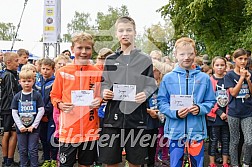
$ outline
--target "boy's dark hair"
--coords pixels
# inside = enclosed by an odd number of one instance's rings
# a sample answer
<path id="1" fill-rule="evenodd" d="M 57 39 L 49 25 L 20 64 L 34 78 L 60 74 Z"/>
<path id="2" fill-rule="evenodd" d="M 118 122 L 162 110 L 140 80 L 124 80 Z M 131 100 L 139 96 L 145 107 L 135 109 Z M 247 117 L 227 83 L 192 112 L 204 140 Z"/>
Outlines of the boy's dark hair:
<path id="1" fill-rule="evenodd" d="M 29 57 L 29 53 L 28 50 L 23 49 L 19 49 L 17 52 L 18 55 L 21 56 L 24 54 L 28 55 Z"/>
<path id="2" fill-rule="evenodd" d="M 251 55 L 251 51 L 250 50 L 246 50 L 248 57 L 252 56 Z"/>
<path id="3" fill-rule="evenodd" d="M 55 62 L 52 60 L 48 58 L 44 59 L 43 59 L 41 63 L 41 65 L 47 65 L 52 67 L 53 70 L 55 67 Z"/>
<path id="4" fill-rule="evenodd" d="M 245 49 L 241 48 L 240 48 L 236 50 L 235 50 L 232 56 L 234 57 L 232 58 L 237 58 L 244 55 L 247 55 L 247 51 Z"/>
<path id="5" fill-rule="evenodd" d="M 66 50 L 62 51 L 63 54 L 67 52 L 71 53 L 70 50 Z"/>
<path id="6" fill-rule="evenodd" d="M 131 23 L 133 25 L 135 32 L 136 30 L 136 26 L 135 22 L 132 18 L 127 16 L 125 16 L 118 18 L 116 21 L 115 26 L 118 27 L 116 26 L 120 23 Z"/>

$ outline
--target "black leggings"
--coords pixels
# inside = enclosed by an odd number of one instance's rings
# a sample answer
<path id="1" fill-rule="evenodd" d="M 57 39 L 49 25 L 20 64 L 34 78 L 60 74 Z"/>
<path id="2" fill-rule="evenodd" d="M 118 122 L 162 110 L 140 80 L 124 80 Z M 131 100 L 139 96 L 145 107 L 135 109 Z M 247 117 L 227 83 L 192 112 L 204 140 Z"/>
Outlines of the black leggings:
<path id="1" fill-rule="evenodd" d="M 228 125 L 225 125 L 221 126 L 211 126 L 209 127 L 210 135 L 209 145 L 208 154 L 211 156 L 215 156 L 216 154 L 216 150 L 218 143 L 218 141 L 220 141 L 222 146 L 222 155 L 229 155 L 229 144 L 230 138 L 229 129 Z"/>

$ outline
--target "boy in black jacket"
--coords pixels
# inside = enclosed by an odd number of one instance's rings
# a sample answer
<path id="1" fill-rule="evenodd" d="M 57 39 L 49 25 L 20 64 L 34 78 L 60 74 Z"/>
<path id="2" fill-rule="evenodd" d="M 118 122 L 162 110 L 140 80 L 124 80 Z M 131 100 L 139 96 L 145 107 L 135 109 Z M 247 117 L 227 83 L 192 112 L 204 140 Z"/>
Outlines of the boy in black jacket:
<path id="1" fill-rule="evenodd" d="M 14 96 L 18 91 L 18 79 L 17 70 L 19 65 L 18 61 L 19 56 L 15 53 L 10 52 L 6 52 L 5 54 L 4 52 L 4 62 L 6 66 L 6 69 L 3 76 L 2 75 L 1 88 L 1 101 L 0 99 L 1 105 L 1 114 L 3 118 L 4 136 L 3 134 L 2 145 L 2 151 L 3 159 L 2 166 L 17 166 L 19 165 L 13 161 L 16 146 L 17 142 L 17 137 L 16 132 L 14 126 L 14 121 L 12 117 L 11 103 Z"/>
<path id="2" fill-rule="evenodd" d="M 151 58 L 135 48 L 134 42 L 136 33 L 136 28 L 134 20 L 129 17 L 122 17 L 117 20 L 115 25 L 116 29 L 116 34 L 121 46 L 117 52 L 107 57 L 103 74 L 104 81 L 102 83 L 102 95 L 104 100 L 108 101 L 105 111 L 104 123 L 100 140 L 100 159 L 102 163 L 107 164 L 108 167 L 117 167 L 122 160 L 122 150 L 124 146 L 127 154 L 126 157 L 130 167 L 140 167 L 140 165 L 147 163 L 148 158 L 146 145 L 142 144 L 146 127 L 147 107 L 146 99 L 155 91 L 156 87 L 155 81 L 153 77 L 153 68 Z M 134 137 L 134 141 L 128 138 L 128 136 Z M 105 136 L 110 137 L 104 140 Z"/>

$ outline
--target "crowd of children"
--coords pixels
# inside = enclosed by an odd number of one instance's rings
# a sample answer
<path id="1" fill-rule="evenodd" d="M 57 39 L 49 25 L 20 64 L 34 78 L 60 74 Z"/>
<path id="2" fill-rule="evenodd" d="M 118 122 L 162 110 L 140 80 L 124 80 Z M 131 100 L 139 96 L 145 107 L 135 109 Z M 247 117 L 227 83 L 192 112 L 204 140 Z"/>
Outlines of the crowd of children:
<path id="1" fill-rule="evenodd" d="M 3 120 L 4 133 L 2 140 L 2 153 L 3 157 L 2 166 L 41 167 L 72 167 L 77 161 L 80 167 L 95 165 L 100 167 L 103 163 L 109 167 L 118 167 L 122 160 L 122 151 L 126 150 L 126 159 L 130 167 L 139 167 L 145 164 L 149 167 L 181 167 L 187 164 L 194 167 L 204 167 L 204 153 L 205 139 L 209 137 L 208 149 L 209 161 L 209 167 L 216 167 L 217 148 L 221 145 L 222 166 L 225 167 L 242 165 L 248 167 L 252 157 L 252 99 L 251 95 L 252 89 L 249 51 L 242 49 L 235 50 L 231 59 L 218 56 L 213 57 L 211 66 L 209 56 L 204 55 L 203 59 L 197 55 L 195 43 L 191 38 L 183 37 L 176 41 L 173 54 L 177 61 L 173 63 L 169 57 L 164 57 L 160 51 L 156 50 L 147 55 L 135 47 L 136 24 L 131 17 L 119 17 L 115 23 L 116 33 L 120 46 L 115 52 L 107 48 L 101 49 L 97 57 L 95 66 L 90 60 L 92 57 L 94 42 L 93 36 L 87 33 L 76 34 L 72 39 L 71 51 L 65 50 L 53 60 L 48 58 L 39 60 L 31 64 L 27 63 L 29 52 L 24 49 L 19 49 L 17 53 L 7 52 L 2 55 L 1 70 L 5 69 L 4 74 L 1 78 L 1 116 Z M 43 162 L 39 164 L 38 151 L 39 139 L 42 143 L 43 157 Z M 17 144 L 21 162 L 16 163 L 13 158 Z M 74 59 L 70 60 L 73 53 Z M 241 161 L 241 152 L 243 156 Z"/>

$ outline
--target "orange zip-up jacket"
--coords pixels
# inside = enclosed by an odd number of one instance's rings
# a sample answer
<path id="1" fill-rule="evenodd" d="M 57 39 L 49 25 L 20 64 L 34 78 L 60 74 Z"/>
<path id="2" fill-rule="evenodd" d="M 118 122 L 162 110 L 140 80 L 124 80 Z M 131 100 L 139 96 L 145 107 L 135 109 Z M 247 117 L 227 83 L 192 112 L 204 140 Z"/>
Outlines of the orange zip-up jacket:
<path id="1" fill-rule="evenodd" d="M 71 92 L 75 90 L 94 90 L 94 98 L 100 97 L 100 86 L 101 76 L 102 72 L 97 68 L 92 65 L 76 65 L 72 64 L 61 68 L 56 73 L 55 79 L 50 96 L 52 103 L 56 108 L 58 102 L 72 103 Z M 97 109 L 92 109 L 88 106 L 75 106 L 72 111 L 68 112 L 60 111 L 59 126 L 59 141 L 66 143 L 77 143 L 96 140 L 98 139 L 99 124 L 99 120 L 98 116 Z"/>

